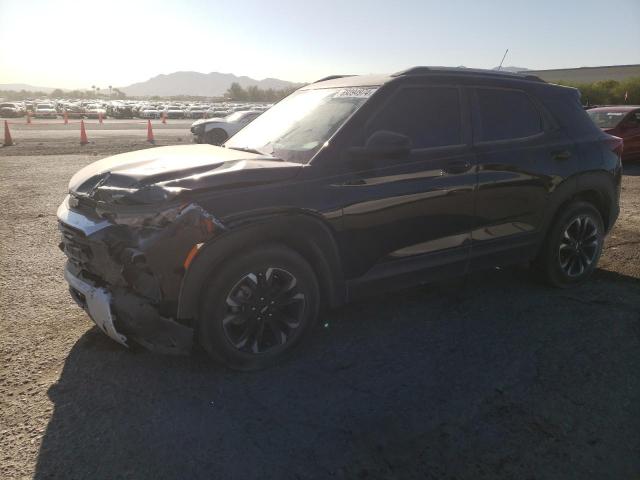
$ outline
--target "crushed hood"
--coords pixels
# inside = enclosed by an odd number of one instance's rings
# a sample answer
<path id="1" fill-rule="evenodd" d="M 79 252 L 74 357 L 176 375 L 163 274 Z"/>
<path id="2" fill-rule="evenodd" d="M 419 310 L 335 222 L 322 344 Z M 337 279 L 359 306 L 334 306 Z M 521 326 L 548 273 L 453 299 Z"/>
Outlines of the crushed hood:
<path id="1" fill-rule="evenodd" d="M 271 157 L 209 145 L 196 145 L 159 147 L 120 154 L 97 161 L 83 168 L 72 177 L 69 184 L 69 192 L 93 197 L 97 200 L 110 201 L 111 198 L 121 200 L 131 197 L 134 203 L 152 203 L 186 191 L 217 189 L 224 189 L 276 182 L 291 178 L 299 172 L 303 165 L 275 160 Z M 146 190 L 153 195 L 143 195 Z"/>

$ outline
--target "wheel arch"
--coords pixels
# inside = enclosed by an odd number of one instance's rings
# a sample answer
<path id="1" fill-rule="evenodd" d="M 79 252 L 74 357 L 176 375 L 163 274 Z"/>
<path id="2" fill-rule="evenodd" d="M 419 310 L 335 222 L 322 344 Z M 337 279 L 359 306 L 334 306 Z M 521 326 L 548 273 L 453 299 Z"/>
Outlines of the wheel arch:
<path id="1" fill-rule="evenodd" d="M 238 219 L 226 224 L 227 230 L 212 239 L 200 248 L 197 255 L 185 273 L 180 290 L 178 302 L 178 318 L 184 321 L 191 321 L 197 316 L 201 291 L 203 286 L 217 266 L 237 253 L 263 244 L 272 243 L 282 244 L 295 251 L 308 261 L 318 278 L 322 300 L 332 307 L 342 304 L 346 298 L 346 289 L 338 250 L 331 227 L 323 220 L 313 213 L 285 212 Z"/>
<path id="2" fill-rule="evenodd" d="M 551 195 L 550 204 L 546 210 L 547 214 L 543 222 L 542 234 L 544 239 L 555 221 L 567 205 L 577 200 L 587 201 L 595 206 L 602 216 L 606 231 L 610 230 L 615 222 L 618 212 L 618 208 L 616 200 L 616 186 L 614 178 L 608 171 L 592 171 L 573 176 L 560 184 Z"/>

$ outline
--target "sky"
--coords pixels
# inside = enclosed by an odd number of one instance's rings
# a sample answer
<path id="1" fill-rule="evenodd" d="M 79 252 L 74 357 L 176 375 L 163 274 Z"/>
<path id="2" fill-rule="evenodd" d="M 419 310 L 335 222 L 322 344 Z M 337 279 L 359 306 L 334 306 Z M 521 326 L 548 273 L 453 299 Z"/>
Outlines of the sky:
<path id="1" fill-rule="evenodd" d="M 273 77 L 296 82 L 307 82 L 332 74 L 359 74 L 392 72 L 416 65 L 434 65 L 491 68 L 499 64 L 506 48 L 510 49 L 504 64 L 539 69 L 640 63 L 640 0 L 458 0 L 330 0 L 311 2 L 303 0 L 262 1 L 258 0 L 207 1 L 193 0 L 98 0 L 0 0 L 0 83 L 24 83 L 44 87 L 77 88 L 124 86 L 176 71 L 221 72 L 257 78 Z"/>

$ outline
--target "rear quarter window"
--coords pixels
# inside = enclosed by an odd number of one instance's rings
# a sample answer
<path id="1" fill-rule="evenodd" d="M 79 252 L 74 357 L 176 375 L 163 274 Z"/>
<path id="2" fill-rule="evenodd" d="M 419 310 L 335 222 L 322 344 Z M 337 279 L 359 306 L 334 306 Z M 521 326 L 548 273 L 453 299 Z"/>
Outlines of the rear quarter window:
<path id="1" fill-rule="evenodd" d="M 551 113 L 557 122 L 568 132 L 571 137 L 576 138 L 591 135 L 595 133 L 600 133 L 600 130 L 591 119 L 582 106 L 580 102 L 580 98 L 578 92 L 565 92 L 552 95 L 540 95 L 543 104 Z"/>
<path id="2" fill-rule="evenodd" d="M 537 109 L 527 94 L 521 91 L 504 89 L 476 88 L 475 93 L 474 126 L 476 140 L 483 142 L 525 138 L 542 132 L 542 119 Z"/>

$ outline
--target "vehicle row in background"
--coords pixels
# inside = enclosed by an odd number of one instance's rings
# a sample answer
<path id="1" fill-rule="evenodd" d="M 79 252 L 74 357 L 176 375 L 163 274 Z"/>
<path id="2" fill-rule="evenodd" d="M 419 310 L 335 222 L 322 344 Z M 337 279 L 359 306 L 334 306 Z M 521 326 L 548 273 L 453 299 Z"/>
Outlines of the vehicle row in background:
<path id="1" fill-rule="evenodd" d="M 177 102 L 134 100 L 120 100 L 108 101 L 86 100 L 48 99 L 37 99 L 33 100 L 6 102 L 0 103 L 0 117 L 5 118 L 25 117 L 28 113 L 37 118 L 52 118 L 61 117 L 66 113 L 69 118 L 100 118 L 133 119 L 158 119 L 164 117 L 171 119 L 194 119 L 221 118 L 239 111 L 255 111 L 262 112 L 270 108 L 271 104 L 256 103 L 218 102 Z"/>

